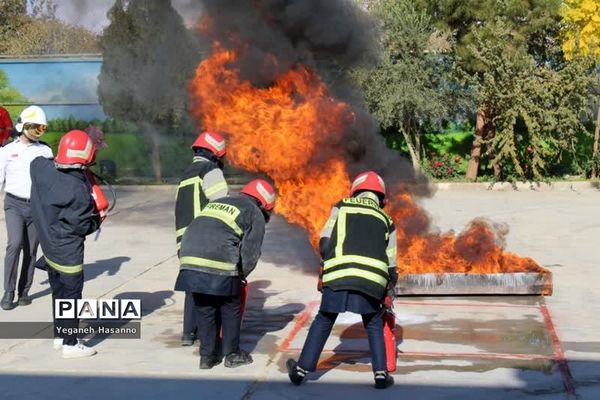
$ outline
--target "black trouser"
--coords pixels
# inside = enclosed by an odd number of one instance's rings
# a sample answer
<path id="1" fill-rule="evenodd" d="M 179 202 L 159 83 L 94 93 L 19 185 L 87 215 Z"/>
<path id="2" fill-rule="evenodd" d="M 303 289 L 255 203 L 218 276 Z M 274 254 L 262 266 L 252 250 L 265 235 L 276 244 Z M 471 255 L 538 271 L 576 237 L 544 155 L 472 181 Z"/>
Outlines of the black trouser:
<path id="1" fill-rule="evenodd" d="M 216 296 L 197 293 L 193 293 L 198 330 L 200 338 L 200 353 L 201 357 L 227 355 L 233 353 L 237 353 L 239 350 L 241 320 L 240 315 L 240 296 Z M 218 343 L 220 334 L 219 323 L 219 316 L 221 320 L 223 334 L 222 341 L 222 355 L 218 350 Z"/>
<path id="2" fill-rule="evenodd" d="M 18 295 L 27 294 L 33 282 L 34 271 L 35 269 L 33 265 L 36 259 L 36 254 L 39 241 L 37 233 L 31 217 L 31 210 L 29 202 L 12 197 L 7 194 L 4 201 L 5 218 L 8 238 L 4 262 L 4 290 L 8 292 L 14 292 L 17 285 L 19 255 L 23 249 L 23 261 L 18 283 Z"/>
<path id="3" fill-rule="evenodd" d="M 300 367 L 309 371 L 315 371 L 316 369 L 318 360 L 331 331 L 338 314 L 336 313 L 325 312 L 320 310 L 310 328 L 298 362 Z M 373 371 L 386 371 L 385 347 L 384 343 L 383 334 L 382 311 L 368 314 L 361 314 L 364 326 L 367 332 L 368 339 L 372 360 L 372 367 Z"/>
<path id="4" fill-rule="evenodd" d="M 195 317 L 194 304 L 193 294 L 190 292 L 185 292 L 184 312 L 183 317 L 183 334 L 197 334 L 197 322 Z"/>
<path id="5" fill-rule="evenodd" d="M 66 333 L 61 333 L 61 329 L 76 329 L 79 325 L 79 319 L 58 319 L 54 318 L 54 309 L 55 299 L 81 299 L 84 281 L 83 272 L 75 275 L 68 275 L 57 271 L 51 267 L 47 266 L 49 281 L 52 291 L 54 329 L 55 337 L 63 338 L 63 344 L 68 345 L 75 345 L 77 342 L 77 333 L 68 334 Z"/>

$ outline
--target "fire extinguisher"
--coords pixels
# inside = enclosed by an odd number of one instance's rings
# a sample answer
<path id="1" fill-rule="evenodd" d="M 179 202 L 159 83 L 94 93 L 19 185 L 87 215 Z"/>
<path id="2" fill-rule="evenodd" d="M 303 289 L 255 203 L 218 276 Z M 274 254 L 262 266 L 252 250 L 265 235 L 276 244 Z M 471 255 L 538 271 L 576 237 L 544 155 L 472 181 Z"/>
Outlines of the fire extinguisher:
<path id="1" fill-rule="evenodd" d="M 386 365 L 388 372 L 393 372 L 396 370 L 397 358 L 397 352 L 395 331 L 396 319 L 394 312 L 390 309 L 386 309 L 383 314 L 383 326 L 384 340 L 386 359 Z"/>
<path id="2" fill-rule="evenodd" d="M 105 180 L 99 176 L 89 169 L 85 169 L 84 172 L 87 179 L 91 187 L 91 194 L 94 201 L 95 209 L 99 213 L 101 222 L 107 217 L 108 213 L 115 207 L 116 203 L 116 195 L 111 185 Z M 108 187 L 111 192 L 113 200 L 113 203 L 111 204 L 103 191 L 98 183 L 98 179 L 108 185 Z"/>

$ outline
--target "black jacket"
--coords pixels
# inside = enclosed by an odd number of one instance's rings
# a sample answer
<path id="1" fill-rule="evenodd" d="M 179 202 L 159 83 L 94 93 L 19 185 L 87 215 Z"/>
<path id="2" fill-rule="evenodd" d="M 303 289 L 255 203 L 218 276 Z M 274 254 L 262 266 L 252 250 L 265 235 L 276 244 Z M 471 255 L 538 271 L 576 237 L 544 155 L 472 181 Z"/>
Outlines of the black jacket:
<path id="1" fill-rule="evenodd" d="M 220 171 L 218 163 L 201 157 L 196 157 L 194 162 L 185 169 L 180 180 L 177 191 L 175 209 L 175 218 L 176 240 L 178 252 L 180 247 L 182 237 L 186 229 L 193 219 L 197 217 L 201 209 L 205 207 L 209 200 L 213 200 L 227 193 L 227 185 L 221 173 L 212 176 L 213 182 L 204 182 L 205 176 L 215 170 Z M 223 186 L 223 188 L 213 193 L 205 193 L 205 189 L 210 191 L 210 185 L 217 186 Z"/>
<path id="2" fill-rule="evenodd" d="M 31 162 L 30 171 L 32 181 L 31 198 L 31 209 L 33 221 L 37 230 L 44 256 L 48 264 L 60 272 L 71 274 L 80 274 L 83 268 L 84 248 L 85 237 L 99 228 L 100 224 L 99 215 L 95 213 L 95 209 L 91 193 L 91 188 L 82 170 L 76 169 L 56 169 L 52 160 L 42 157 L 38 157 Z"/>
<path id="3" fill-rule="evenodd" d="M 379 300 L 384 298 L 390 281 L 394 286 L 396 273 L 394 265 L 395 253 L 388 255 L 390 241 L 395 242 L 395 230 L 393 222 L 376 201 L 370 198 L 348 198 L 341 201 L 333 208 L 337 210 L 327 223 L 333 226 L 330 237 L 321 239 L 320 246 L 321 255 L 324 263 L 322 279 L 324 288 L 329 288 L 335 291 L 344 290 L 351 290 L 360 292 Z"/>
<path id="4" fill-rule="evenodd" d="M 202 210 L 199 217 L 193 220 L 186 230 L 181 243 L 180 258 L 181 266 L 175 289 L 214 295 L 227 296 L 239 294 L 240 280 L 246 277 L 255 268 L 261 253 L 261 247 L 265 231 L 265 219 L 255 200 L 245 195 L 238 196 L 225 197 L 210 203 Z"/>

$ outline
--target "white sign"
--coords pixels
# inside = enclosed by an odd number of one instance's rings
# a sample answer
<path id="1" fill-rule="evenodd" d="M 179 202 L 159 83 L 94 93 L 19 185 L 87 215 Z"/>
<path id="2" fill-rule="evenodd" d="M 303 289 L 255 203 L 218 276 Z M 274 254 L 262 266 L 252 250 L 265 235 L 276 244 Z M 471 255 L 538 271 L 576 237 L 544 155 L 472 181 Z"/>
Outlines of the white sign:
<path id="1" fill-rule="evenodd" d="M 141 299 L 55 299 L 54 306 L 54 319 L 129 319 L 141 319 L 142 314 L 141 303 Z"/>

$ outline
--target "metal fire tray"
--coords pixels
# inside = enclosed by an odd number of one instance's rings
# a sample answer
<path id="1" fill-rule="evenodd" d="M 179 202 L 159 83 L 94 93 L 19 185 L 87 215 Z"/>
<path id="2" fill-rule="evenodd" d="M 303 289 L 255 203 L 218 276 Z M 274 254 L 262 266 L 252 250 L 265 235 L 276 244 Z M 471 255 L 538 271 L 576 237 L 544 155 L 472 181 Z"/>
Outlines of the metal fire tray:
<path id="1" fill-rule="evenodd" d="M 420 274 L 410 274 L 400 275 L 396 287 L 396 296 L 423 295 L 544 295 L 548 296 L 552 294 L 553 287 L 552 280 L 552 274 L 549 270 L 542 272 L 524 272 L 480 274 L 450 273 L 436 274 L 432 273 Z"/>

